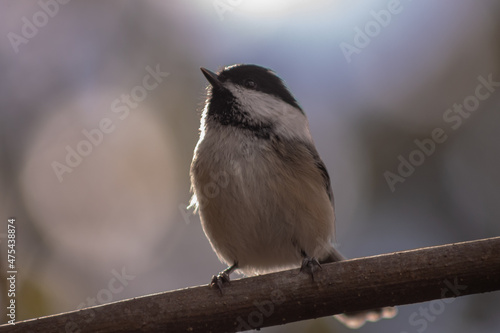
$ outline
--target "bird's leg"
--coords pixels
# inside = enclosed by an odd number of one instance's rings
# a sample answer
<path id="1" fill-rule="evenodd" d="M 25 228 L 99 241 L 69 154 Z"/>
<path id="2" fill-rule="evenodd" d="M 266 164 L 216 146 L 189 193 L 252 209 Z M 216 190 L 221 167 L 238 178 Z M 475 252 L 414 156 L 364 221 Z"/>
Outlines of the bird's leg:
<path id="1" fill-rule="evenodd" d="M 210 287 L 215 288 L 216 288 L 220 291 L 221 297 L 223 293 L 222 294 L 223 283 L 230 283 L 230 275 L 237 267 L 238 269 L 238 264 L 236 261 L 233 265 L 228 267 L 217 275 L 213 275 L 210 285 Z"/>
<path id="2" fill-rule="evenodd" d="M 301 250 L 301 255 L 303 259 L 302 264 L 300 270 L 300 272 L 304 272 L 311 275 L 313 282 L 314 280 L 314 272 L 317 270 L 318 266 L 321 270 L 322 269 L 321 265 L 317 259 L 313 257 L 308 256 L 306 252 L 303 250 Z"/>

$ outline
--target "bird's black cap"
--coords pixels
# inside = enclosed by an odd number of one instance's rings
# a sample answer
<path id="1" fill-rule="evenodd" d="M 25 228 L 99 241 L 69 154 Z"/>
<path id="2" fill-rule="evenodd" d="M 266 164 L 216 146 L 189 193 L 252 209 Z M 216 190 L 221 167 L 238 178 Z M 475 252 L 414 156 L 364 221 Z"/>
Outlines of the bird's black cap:
<path id="1" fill-rule="evenodd" d="M 200 68 L 205 76 L 214 89 L 214 90 L 221 89 L 224 82 L 229 81 L 247 88 L 273 95 L 281 99 L 285 102 L 301 110 L 301 109 L 296 100 L 286 87 L 282 80 L 271 70 L 257 65 L 241 64 L 227 67 L 218 73 L 218 75 L 204 68 Z"/>

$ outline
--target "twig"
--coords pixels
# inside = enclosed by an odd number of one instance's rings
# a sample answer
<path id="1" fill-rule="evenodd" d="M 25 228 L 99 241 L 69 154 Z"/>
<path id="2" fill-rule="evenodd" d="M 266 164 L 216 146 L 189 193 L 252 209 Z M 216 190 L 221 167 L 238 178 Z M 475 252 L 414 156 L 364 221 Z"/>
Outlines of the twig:
<path id="1" fill-rule="evenodd" d="M 298 269 L 232 281 L 224 290 L 224 296 L 206 286 L 201 286 L 140 297 L 71 312 L 0 326 L 0 333 L 7 332 L 230 332 L 270 326 L 336 314 L 385 306 L 399 305 L 500 290 L 500 237 L 487 239 L 400 252 L 324 265 L 322 270 L 317 271 L 314 283 L 307 274 L 300 274 Z"/>

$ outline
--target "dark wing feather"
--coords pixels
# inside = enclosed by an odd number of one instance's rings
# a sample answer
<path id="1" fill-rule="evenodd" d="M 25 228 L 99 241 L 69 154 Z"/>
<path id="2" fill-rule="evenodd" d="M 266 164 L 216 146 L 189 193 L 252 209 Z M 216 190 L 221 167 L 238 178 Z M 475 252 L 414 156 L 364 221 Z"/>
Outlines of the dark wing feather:
<path id="1" fill-rule="evenodd" d="M 314 159 L 315 164 L 316 166 L 319 170 L 322 175 L 324 182 L 325 189 L 330 200 L 332 204 L 333 207 L 334 205 L 334 198 L 332 190 L 330 178 L 327 170 L 325 165 L 321 159 L 317 151 L 313 145 L 308 145 L 307 147 Z"/>

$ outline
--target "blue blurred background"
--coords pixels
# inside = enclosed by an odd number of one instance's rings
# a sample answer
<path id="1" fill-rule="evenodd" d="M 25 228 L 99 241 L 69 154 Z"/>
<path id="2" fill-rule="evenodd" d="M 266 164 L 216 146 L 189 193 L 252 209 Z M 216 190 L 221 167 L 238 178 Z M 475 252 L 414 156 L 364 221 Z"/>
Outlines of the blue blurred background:
<path id="1" fill-rule="evenodd" d="M 1 267 L 6 268 L 6 220 L 13 215 L 17 220 L 17 321 L 152 293 L 209 283 L 211 275 L 224 268 L 210 248 L 196 215 L 186 208 L 189 201 L 189 165 L 198 136 L 199 118 L 207 84 L 198 67 L 215 70 L 234 63 L 255 63 L 275 70 L 286 82 L 309 117 L 311 130 L 319 151 L 331 175 L 336 204 L 338 248 L 348 257 L 358 257 L 500 235 L 499 175 L 500 73 L 500 4 L 495 0 L 353 1 L 300 0 L 238 1 L 214 0 L 179 1 L 1 1 L 0 12 L 0 209 L 3 221 L 0 225 Z M 500 328 L 500 298 L 498 293 L 461 297 L 450 303 L 423 303 L 400 307 L 397 318 L 363 326 L 358 332 L 498 332 Z M 266 332 L 349 332 L 331 317 L 262 329 Z M 6 288 L 1 288 L 1 323 L 5 322 Z M 441 129 L 440 143 L 432 139 L 436 129 Z M 0 270 L 0 277 L 5 281 L 6 269 Z M 424 150 L 415 141 L 427 143 Z"/>

